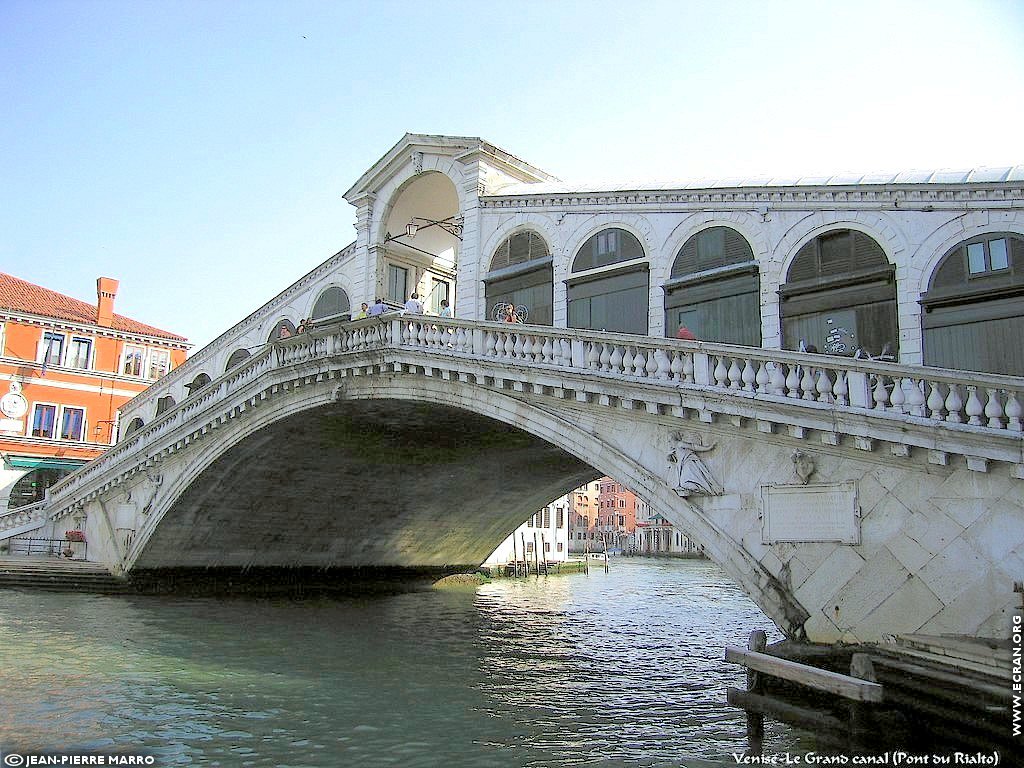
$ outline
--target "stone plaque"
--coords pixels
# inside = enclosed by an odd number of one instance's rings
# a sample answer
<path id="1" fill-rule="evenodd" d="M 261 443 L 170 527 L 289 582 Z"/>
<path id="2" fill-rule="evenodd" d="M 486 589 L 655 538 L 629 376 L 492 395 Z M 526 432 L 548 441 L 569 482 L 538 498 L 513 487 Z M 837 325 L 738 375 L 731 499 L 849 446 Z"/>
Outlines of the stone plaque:
<path id="1" fill-rule="evenodd" d="M 860 512 L 858 506 L 856 481 L 832 484 L 784 485 L 761 485 L 762 505 L 762 543 L 769 544 L 780 542 L 835 542 L 850 544 L 860 544 Z"/>

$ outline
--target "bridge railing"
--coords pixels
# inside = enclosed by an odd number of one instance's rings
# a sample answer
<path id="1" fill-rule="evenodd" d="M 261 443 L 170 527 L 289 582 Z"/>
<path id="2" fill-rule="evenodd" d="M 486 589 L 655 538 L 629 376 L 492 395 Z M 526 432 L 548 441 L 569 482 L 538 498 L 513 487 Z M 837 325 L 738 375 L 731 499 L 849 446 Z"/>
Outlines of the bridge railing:
<path id="1" fill-rule="evenodd" d="M 1024 379 L 1004 376 L 786 351 L 582 330 L 447 319 L 430 316 L 391 315 L 328 326 L 278 342 L 225 373 L 160 418 L 152 422 L 49 490 L 48 499 L 69 495 L 131 454 L 146 451 L 205 411 L 259 382 L 268 371 L 356 353 L 419 350 L 434 355 L 497 361 L 504 365 L 563 371 L 796 403 L 815 403 L 862 412 L 918 417 L 949 426 L 962 425 L 1007 433 L 1021 433 Z"/>
<path id="2" fill-rule="evenodd" d="M 514 364 L 543 366 L 610 375 L 632 380 L 708 388 L 720 391 L 822 403 L 840 407 L 921 417 L 937 421 L 1021 432 L 1024 380 L 1014 377 L 806 353 L 599 332 L 494 323 L 472 323 L 429 317 L 411 319 L 407 316 L 394 323 L 393 335 L 407 348 L 418 348 L 437 353 L 480 355 Z"/>

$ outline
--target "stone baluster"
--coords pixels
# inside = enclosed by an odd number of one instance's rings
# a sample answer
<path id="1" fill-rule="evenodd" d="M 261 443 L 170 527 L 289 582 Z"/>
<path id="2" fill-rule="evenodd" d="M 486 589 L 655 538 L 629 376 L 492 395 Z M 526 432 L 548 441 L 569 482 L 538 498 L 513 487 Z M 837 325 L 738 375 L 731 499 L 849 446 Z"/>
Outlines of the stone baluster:
<path id="1" fill-rule="evenodd" d="M 505 333 L 505 338 L 503 347 L 504 351 L 504 357 L 507 359 L 516 357 L 517 345 L 518 343 L 518 350 L 521 351 L 521 342 L 519 339 L 517 334 Z"/>
<path id="2" fill-rule="evenodd" d="M 941 386 L 939 382 L 932 381 L 927 383 L 930 387 L 930 393 L 926 402 L 929 412 L 930 418 L 934 420 L 942 420 L 944 417 L 944 412 L 945 399 L 942 394 L 941 390 Z"/>
<path id="3" fill-rule="evenodd" d="M 608 364 L 611 372 L 616 373 L 621 373 L 625 369 L 627 373 L 631 373 L 632 359 L 628 348 L 620 348 L 617 344 L 612 350 L 608 360 Z M 602 361 L 605 359 L 602 355 Z"/>
<path id="4" fill-rule="evenodd" d="M 875 382 L 872 392 L 872 398 L 874 402 L 874 408 L 878 410 L 885 410 L 889 400 L 889 393 L 886 387 L 886 380 L 884 376 L 876 373 L 873 377 Z"/>
<path id="5" fill-rule="evenodd" d="M 732 358 L 728 371 L 729 388 L 736 390 L 741 388 L 742 382 L 742 372 L 738 364 L 738 358 Z"/>
<path id="6" fill-rule="evenodd" d="M 646 374 L 646 358 L 642 349 L 638 347 L 632 361 L 632 373 L 638 378 L 643 378 Z"/>
<path id="7" fill-rule="evenodd" d="M 695 370 L 694 359 L 692 353 L 686 352 L 677 352 L 676 354 L 682 357 L 682 361 L 681 374 L 682 374 L 684 383 L 691 384 L 695 382 Z"/>
<path id="8" fill-rule="evenodd" d="M 802 391 L 801 398 L 805 400 L 814 400 L 816 391 L 814 376 L 813 372 L 810 366 L 802 366 L 802 375 L 800 385 Z"/>
<path id="9" fill-rule="evenodd" d="M 484 344 L 484 352 L 485 356 L 497 356 L 496 344 L 497 340 L 495 333 L 489 330 L 486 332 Z"/>
<path id="10" fill-rule="evenodd" d="M 602 344 L 601 347 L 602 347 L 600 355 L 600 370 L 604 372 L 610 372 L 611 369 L 610 364 L 610 360 L 612 355 L 609 349 L 610 344 Z"/>
<path id="11" fill-rule="evenodd" d="M 999 399 L 998 390 L 994 388 L 987 388 L 987 393 L 988 397 L 984 413 L 988 420 L 988 427 L 996 429 L 1003 429 L 1003 409 Z"/>
<path id="12" fill-rule="evenodd" d="M 959 384 L 948 384 L 949 391 L 944 404 L 947 412 L 946 421 L 956 423 L 962 423 L 962 417 L 960 412 L 963 405 L 963 401 L 959 391 Z"/>
<path id="13" fill-rule="evenodd" d="M 556 346 L 560 351 L 560 355 L 557 356 L 556 362 L 561 366 L 569 368 L 573 368 L 572 345 L 571 340 L 565 339 L 556 340 Z"/>
<path id="14" fill-rule="evenodd" d="M 1017 393 L 1011 390 L 1006 390 L 1006 403 L 1004 408 L 1004 412 L 1007 419 L 1007 428 L 1011 431 L 1022 432 L 1022 406 L 1017 396 Z"/>
<path id="15" fill-rule="evenodd" d="M 771 378 L 769 368 L 770 364 L 767 361 L 759 360 L 755 378 L 756 390 L 759 394 L 769 393 L 769 385 Z"/>
<path id="16" fill-rule="evenodd" d="M 725 358 L 722 356 L 716 356 L 716 364 L 713 373 L 715 386 L 722 388 L 726 388 L 728 385 L 728 369 L 724 363 Z"/>
<path id="17" fill-rule="evenodd" d="M 799 388 L 800 377 L 798 373 L 799 366 L 790 364 L 788 373 L 785 379 L 786 391 L 787 397 L 794 398 L 799 398 L 800 395 Z"/>
<path id="18" fill-rule="evenodd" d="M 658 355 L 660 354 L 664 357 L 663 351 L 659 348 L 657 350 L 648 350 L 647 361 L 645 368 L 646 374 L 648 378 L 656 378 L 660 379 L 665 378 L 660 375 L 662 368 Z"/>
<path id="19" fill-rule="evenodd" d="M 545 335 L 544 341 L 541 347 L 541 357 L 544 363 L 551 364 L 555 362 L 553 354 L 553 348 L 551 338 Z"/>
<path id="20" fill-rule="evenodd" d="M 521 349 L 520 353 L 523 359 L 529 361 L 533 361 L 533 342 L 532 337 L 528 335 L 520 334 L 522 338 Z"/>
<path id="21" fill-rule="evenodd" d="M 754 386 L 757 374 L 753 366 L 750 357 L 744 359 L 744 366 L 741 375 L 741 379 L 743 383 L 742 387 L 744 391 L 750 392 L 754 391 Z"/>
<path id="22" fill-rule="evenodd" d="M 906 396 L 903 387 L 903 380 L 899 378 L 893 378 L 892 383 L 892 391 L 890 397 L 890 403 L 896 411 L 901 413 L 905 412 L 904 408 L 904 404 L 906 400 Z"/>
<path id="23" fill-rule="evenodd" d="M 655 352 L 654 359 L 656 363 L 656 367 L 654 375 L 661 381 L 667 381 L 675 379 L 672 367 L 674 360 L 670 359 L 668 353 L 664 349 L 659 347 Z"/>
<path id="24" fill-rule="evenodd" d="M 586 342 L 588 346 L 587 357 L 586 355 L 587 367 L 595 370 L 600 369 L 600 350 L 598 349 L 599 345 L 594 342 Z"/>
<path id="25" fill-rule="evenodd" d="M 817 379 L 815 383 L 815 390 L 817 393 L 817 402 L 829 403 L 832 402 L 833 387 L 833 383 L 830 378 L 829 373 L 827 369 L 822 368 L 817 370 Z"/>
<path id="26" fill-rule="evenodd" d="M 906 393 L 906 403 L 908 412 L 912 415 L 920 417 L 926 416 L 925 399 L 923 388 L 924 383 L 922 380 L 910 379 L 904 379 L 904 389 Z"/>
<path id="27" fill-rule="evenodd" d="M 428 334 L 429 328 L 427 324 L 421 321 L 422 322 L 417 323 L 417 342 L 420 347 L 426 347 L 428 344 Z"/>
<path id="28" fill-rule="evenodd" d="M 981 416 L 984 412 L 984 408 L 977 393 L 978 387 L 974 385 L 967 385 L 968 397 L 965 407 L 965 411 L 968 417 L 968 423 L 979 427 L 982 423 Z"/>

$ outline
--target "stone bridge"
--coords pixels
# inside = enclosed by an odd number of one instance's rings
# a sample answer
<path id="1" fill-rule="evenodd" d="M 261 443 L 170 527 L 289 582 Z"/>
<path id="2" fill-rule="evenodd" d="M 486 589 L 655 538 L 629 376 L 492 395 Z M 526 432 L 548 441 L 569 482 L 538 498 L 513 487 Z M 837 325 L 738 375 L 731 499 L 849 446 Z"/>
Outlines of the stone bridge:
<path id="1" fill-rule="evenodd" d="M 533 510 L 593 477 L 609 474 L 693 537 L 789 636 L 827 642 L 877 639 L 885 634 L 911 631 L 1005 636 L 1017 601 L 1013 582 L 1024 574 L 1024 446 L 1022 415 L 1024 381 L 1016 378 L 784 351 L 550 327 L 389 315 L 331 325 L 269 344 L 126 437 L 97 460 L 50 490 L 46 503 L 0 516 L 5 535 L 41 527 L 59 533 L 79 523 L 86 529 L 90 556 L 123 575 L 173 567 L 351 566 L 474 567 Z"/>

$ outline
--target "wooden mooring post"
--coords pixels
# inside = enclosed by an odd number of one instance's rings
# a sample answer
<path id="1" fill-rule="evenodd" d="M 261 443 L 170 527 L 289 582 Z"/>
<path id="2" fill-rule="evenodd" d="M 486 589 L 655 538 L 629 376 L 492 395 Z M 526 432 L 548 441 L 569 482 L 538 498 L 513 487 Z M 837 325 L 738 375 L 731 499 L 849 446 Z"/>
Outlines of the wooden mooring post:
<path id="1" fill-rule="evenodd" d="M 727 703 L 745 710 L 747 717 L 748 755 L 762 754 L 764 733 L 763 718 L 766 716 L 823 734 L 847 732 L 847 741 L 854 747 L 867 731 L 871 715 L 870 706 L 883 700 L 883 687 L 875 681 L 870 659 L 865 654 L 855 654 L 851 666 L 851 675 L 846 675 L 766 654 L 766 634 L 761 630 L 755 630 L 749 637 L 747 650 L 728 646 L 725 657 L 726 661 L 744 665 L 747 670 L 747 690 L 728 688 Z M 849 716 L 846 721 L 827 712 L 790 703 L 771 695 L 766 689 L 765 677 L 777 678 L 846 700 Z"/>

